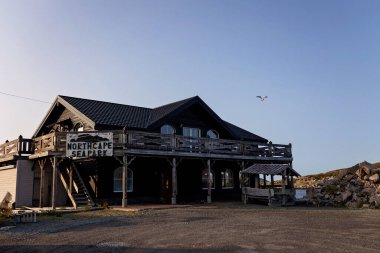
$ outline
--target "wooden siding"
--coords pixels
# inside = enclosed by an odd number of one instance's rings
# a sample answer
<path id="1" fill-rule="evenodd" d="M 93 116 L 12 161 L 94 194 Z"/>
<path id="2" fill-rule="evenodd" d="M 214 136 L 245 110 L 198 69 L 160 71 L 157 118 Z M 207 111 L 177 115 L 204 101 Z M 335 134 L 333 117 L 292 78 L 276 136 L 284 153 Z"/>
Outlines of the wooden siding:
<path id="1" fill-rule="evenodd" d="M 91 125 L 87 123 L 81 118 L 76 114 L 72 113 L 71 111 L 66 108 L 65 108 L 61 115 L 59 117 L 57 121 L 58 122 L 65 121 L 63 120 L 70 119 L 72 123 L 72 124 L 71 128 L 66 130 L 68 131 L 72 130 L 72 129 L 76 124 L 81 123 L 82 123 L 84 127 L 84 131 L 90 131 L 94 130 L 94 126 Z"/>
<path id="2" fill-rule="evenodd" d="M 33 169 L 33 162 L 28 160 L 18 160 L 17 163 L 17 171 L 16 194 L 15 200 L 16 204 L 16 209 L 17 207 L 26 206 L 32 206 L 33 190 L 33 181 L 34 173 L 32 169 Z"/>
<path id="3" fill-rule="evenodd" d="M 16 179 L 17 171 L 15 167 L 6 169 L 1 169 L 1 166 L 0 169 L 0 201 L 2 201 L 8 191 L 12 196 L 12 202 L 15 202 L 16 196 Z"/>

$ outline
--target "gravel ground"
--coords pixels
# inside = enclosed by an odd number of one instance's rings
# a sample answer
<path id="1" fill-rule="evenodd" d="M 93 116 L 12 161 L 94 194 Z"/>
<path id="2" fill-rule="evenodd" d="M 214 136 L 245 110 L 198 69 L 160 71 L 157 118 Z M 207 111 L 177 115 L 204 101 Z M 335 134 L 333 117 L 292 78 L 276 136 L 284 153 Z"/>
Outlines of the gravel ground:
<path id="1" fill-rule="evenodd" d="M 195 206 L 186 208 L 151 210 L 132 213 L 108 210 L 69 214 L 59 217 L 39 217 L 39 223 L 21 224 L 14 228 L 0 231 L 0 252 L 138 252 L 142 253 L 175 252 L 187 253 L 192 252 L 236 252 L 240 253 L 259 252 L 380 252 L 380 239 L 377 233 L 380 229 L 380 211 L 360 209 L 356 210 L 319 208 L 294 207 L 288 208 L 273 208 L 255 205 L 243 205 L 239 203 L 218 203 L 216 204 Z"/>

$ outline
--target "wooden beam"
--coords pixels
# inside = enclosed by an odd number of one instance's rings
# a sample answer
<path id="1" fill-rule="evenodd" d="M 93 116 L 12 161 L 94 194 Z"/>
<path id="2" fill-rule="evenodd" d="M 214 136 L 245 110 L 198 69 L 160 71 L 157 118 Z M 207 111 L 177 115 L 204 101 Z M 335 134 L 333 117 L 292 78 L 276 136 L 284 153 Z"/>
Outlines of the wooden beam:
<path id="1" fill-rule="evenodd" d="M 129 155 L 133 155 L 143 157 L 161 156 L 162 157 L 173 157 L 174 154 L 176 157 L 191 158 L 196 158 L 211 159 L 215 160 L 219 159 L 224 160 L 228 159 L 230 160 L 261 161 L 275 161 L 288 162 L 292 161 L 292 158 L 274 157 L 264 157 L 244 155 L 235 155 L 221 154 L 199 153 L 196 152 L 190 153 L 191 152 L 173 151 L 151 150 L 139 149 L 129 148 L 124 150 L 125 154 Z"/>
<path id="2" fill-rule="evenodd" d="M 39 203 L 39 207 L 42 208 L 44 204 L 43 198 L 44 194 L 44 178 L 45 170 L 44 168 L 46 163 L 46 159 L 42 159 L 44 160 L 39 160 L 38 162 L 40 169 L 40 182 Z"/>
<path id="3" fill-rule="evenodd" d="M 207 199 L 207 203 L 211 203 L 212 202 L 211 195 L 211 191 L 213 180 L 213 178 L 211 174 L 211 164 L 210 160 L 207 160 L 207 164 L 208 180 L 208 188 Z"/>
<path id="4" fill-rule="evenodd" d="M 274 188 L 274 175 L 270 175 L 271 179 L 271 187 Z"/>
<path id="5" fill-rule="evenodd" d="M 174 205 L 176 204 L 177 190 L 177 164 L 175 156 L 172 160 L 172 193 L 171 204 Z"/>
<path id="6" fill-rule="evenodd" d="M 254 176 L 255 183 L 254 188 L 259 188 L 259 176 L 260 175 L 256 174 Z"/>
<path id="7" fill-rule="evenodd" d="M 124 155 L 123 158 L 123 166 L 122 183 L 122 188 L 123 192 L 122 201 L 122 208 L 126 208 L 127 206 L 127 185 L 128 167 L 128 159 L 127 155 Z"/>
<path id="8" fill-rule="evenodd" d="M 285 197 L 286 191 L 285 187 L 286 181 L 286 173 L 285 169 L 282 173 L 282 182 L 281 186 L 282 186 L 281 190 L 282 196 L 282 206 L 285 206 L 286 202 L 286 195 Z"/>
<path id="9" fill-rule="evenodd" d="M 54 157 L 49 160 L 51 161 L 53 170 L 52 174 L 52 198 L 51 202 L 52 204 L 52 208 L 55 209 L 56 207 L 56 203 L 55 205 L 56 200 L 57 188 L 57 159 L 58 158 Z"/>
<path id="10" fill-rule="evenodd" d="M 264 173 L 263 177 L 264 181 L 263 183 L 265 189 L 266 187 L 266 175 Z"/>

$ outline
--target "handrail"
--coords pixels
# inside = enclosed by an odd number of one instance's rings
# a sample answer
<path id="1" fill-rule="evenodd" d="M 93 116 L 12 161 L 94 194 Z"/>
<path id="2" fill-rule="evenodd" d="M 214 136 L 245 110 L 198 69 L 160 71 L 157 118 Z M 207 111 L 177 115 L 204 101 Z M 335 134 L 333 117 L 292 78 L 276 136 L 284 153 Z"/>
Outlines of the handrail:
<path id="1" fill-rule="evenodd" d="M 33 145 L 33 140 L 31 139 L 27 139 L 23 138 L 20 134 L 19 138 L 11 141 L 7 141 L 6 143 L 0 145 L 0 157 L 4 157 L 9 156 L 16 155 L 20 156 L 24 154 L 33 154 L 34 150 Z"/>
<path id="2" fill-rule="evenodd" d="M 138 149 L 196 153 L 219 154 L 238 155 L 264 157 L 283 158 L 292 158 L 292 148 L 291 144 L 286 145 L 282 144 L 265 143 L 249 141 L 221 139 L 199 138 L 188 137 L 180 135 L 171 135 L 148 132 L 127 130 L 125 131 L 117 130 L 103 132 L 113 132 L 114 145 L 114 149 Z M 54 132 L 43 136 L 37 137 L 33 139 L 19 139 L 0 145 L 0 157 L 12 154 L 36 154 L 48 151 L 65 152 L 66 148 L 66 135 L 70 132 Z M 101 132 L 103 131 L 90 131 L 81 133 L 88 133 Z"/>

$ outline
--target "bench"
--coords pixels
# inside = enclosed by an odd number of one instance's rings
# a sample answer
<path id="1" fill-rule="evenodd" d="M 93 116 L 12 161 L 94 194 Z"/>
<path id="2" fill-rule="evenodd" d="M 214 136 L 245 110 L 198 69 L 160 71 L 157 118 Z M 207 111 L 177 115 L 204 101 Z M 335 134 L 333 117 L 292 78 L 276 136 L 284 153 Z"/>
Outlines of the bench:
<path id="1" fill-rule="evenodd" d="M 248 200 L 251 199 L 261 200 L 268 201 L 269 206 L 270 205 L 274 196 L 274 190 L 272 189 L 264 189 L 247 187 L 243 187 L 242 189 L 242 193 L 243 199 L 244 204 L 247 204 Z"/>

